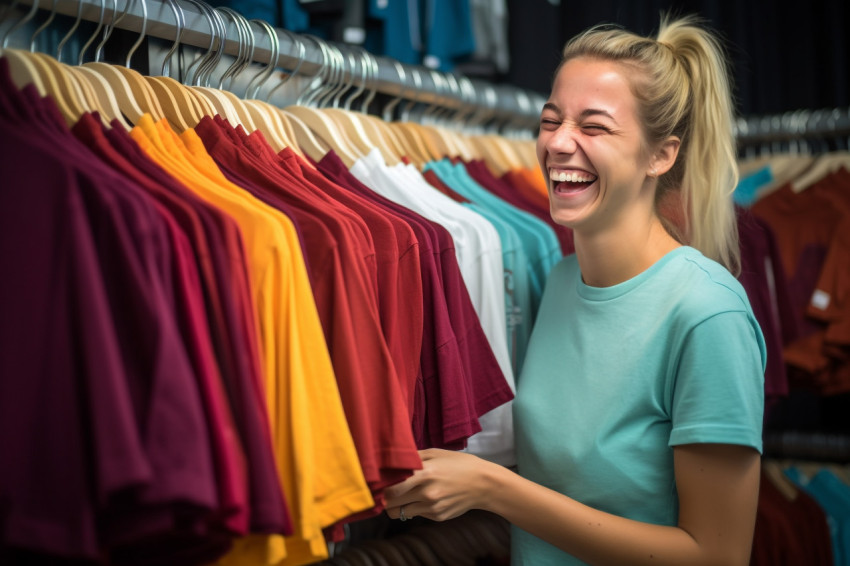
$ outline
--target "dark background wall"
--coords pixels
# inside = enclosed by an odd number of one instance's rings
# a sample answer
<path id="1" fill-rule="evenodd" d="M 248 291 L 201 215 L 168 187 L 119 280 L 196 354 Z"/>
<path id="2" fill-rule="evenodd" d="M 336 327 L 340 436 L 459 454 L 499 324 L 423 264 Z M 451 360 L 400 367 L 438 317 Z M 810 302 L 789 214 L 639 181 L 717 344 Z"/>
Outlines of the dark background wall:
<path id="1" fill-rule="evenodd" d="M 660 13 L 670 11 L 675 14 L 697 14 L 724 38 L 731 61 L 738 110 L 742 115 L 776 113 L 799 109 L 812 109 L 850 106 L 850 3 L 845 0 L 800 0 L 794 3 L 762 0 L 717 1 L 701 0 L 561 0 L 557 6 L 549 0 L 508 0 L 511 67 L 504 81 L 546 94 L 563 45 L 569 38 L 593 25 L 605 22 L 619 24 L 630 30 L 646 35 L 657 31 Z"/>

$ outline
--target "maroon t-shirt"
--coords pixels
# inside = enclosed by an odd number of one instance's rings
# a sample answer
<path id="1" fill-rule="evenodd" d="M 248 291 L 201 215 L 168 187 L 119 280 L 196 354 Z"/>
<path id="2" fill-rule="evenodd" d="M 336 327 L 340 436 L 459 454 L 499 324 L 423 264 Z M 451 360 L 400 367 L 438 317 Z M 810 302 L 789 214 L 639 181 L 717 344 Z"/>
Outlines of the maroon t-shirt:
<path id="1" fill-rule="evenodd" d="M 204 303 L 204 293 L 196 259 L 201 254 L 209 255 L 208 249 L 198 249 L 197 244 L 189 235 L 196 236 L 193 232 L 184 232 L 172 212 L 179 214 L 180 220 L 189 220 L 188 211 L 155 186 L 155 182 L 134 170 L 109 145 L 96 118 L 87 114 L 82 117 L 72 130 L 74 134 L 117 172 L 145 189 L 169 230 L 170 243 L 173 252 L 171 307 L 174 311 L 198 380 L 199 391 L 204 404 L 219 489 L 219 511 L 225 526 L 236 534 L 246 534 L 248 530 L 247 472 L 244 451 L 236 430 L 212 343 L 210 325 Z"/>
<path id="2" fill-rule="evenodd" d="M 135 192 L 120 189 L 128 182 L 103 166 L 70 135 L 48 102 L 22 114 L 25 104 L 4 72 L 0 97 L 19 113 L 3 116 L 4 139 L 10 143 L 1 156 L 5 187 L 10 187 L 0 214 L 0 255 L 17 269 L 3 276 L 0 291 L 8 300 L 0 326 L 1 447 L 6 455 L 0 476 L 0 498 L 8 502 L 2 543 L 59 555 L 98 557 L 109 545 L 134 541 L 129 537 L 173 532 L 177 500 L 186 525 L 201 520 L 217 507 L 216 486 L 202 404 L 174 314 L 168 310 L 169 292 L 161 276 L 170 264 L 167 231 L 155 209 Z M 28 104 L 35 105 L 38 97 L 30 88 Z"/>
<path id="3" fill-rule="evenodd" d="M 799 488 L 793 500 L 787 498 L 774 484 L 767 474 L 762 471 L 761 478 L 757 514 L 750 566 L 802 565 L 827 566 L 834 564 L 829 528 L 824 511 L 813 498 Z"/>
<path id="4" fill-rule="evenodd" d="M 739 280 L 746 292 L 752 306 L 753 312 L 762 330 L 765 339 L 767 351 L 767 360 L 765 374 L 765 395 L 767 403 L 788 394 L 788 378 L 782 352 L 783 348 L 781 311 L 779 305 L 788 301 L 785 274 L 777 246 L 770 227 L 753 215 L 748 209 L 738 208 L 736 212 L 741 254 L 741 272 Z"/>

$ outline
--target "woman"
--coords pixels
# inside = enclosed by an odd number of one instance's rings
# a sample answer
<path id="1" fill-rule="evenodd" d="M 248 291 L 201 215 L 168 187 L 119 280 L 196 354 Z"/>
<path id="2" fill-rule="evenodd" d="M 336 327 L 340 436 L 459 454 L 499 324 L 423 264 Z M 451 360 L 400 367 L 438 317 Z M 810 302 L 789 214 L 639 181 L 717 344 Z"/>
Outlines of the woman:
<path id="1" fill-rule="evenodd" d="M 548 180 L 552 218 L 574 230 L 576 253 L 564 259 L 550 274 L 514 402 L 518 473 L 467 454 L 435 450 L 422 451 L 424 469 L 387 491 L 388 514 L 403 519 L 420 516 L 442 521 L 476 508 L 498 513 L 513 524 L 513 564 L 651 564 L 655 565 L 748 564 L 758 499 L 763 401 L 764 342 L 744 292 L 734 277 L 739 259 L 731 193 L 737 181 L 730 92 L 723 53 L 712 35 L 687 18 L 662 22 L 657 38 L 643 38 L 619 29 L 595 27 L 569 42 L 542 113 L 536 154 Z"/>

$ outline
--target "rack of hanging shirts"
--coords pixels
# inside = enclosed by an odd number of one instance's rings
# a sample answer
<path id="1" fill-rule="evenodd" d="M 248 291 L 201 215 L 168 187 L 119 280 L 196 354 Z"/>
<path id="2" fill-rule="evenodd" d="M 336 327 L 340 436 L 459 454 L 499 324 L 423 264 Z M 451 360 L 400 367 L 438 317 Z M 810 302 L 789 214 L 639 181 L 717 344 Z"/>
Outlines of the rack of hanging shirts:
<path id="1" fill-rule="evenodd" d="M 825 395 L 838 395 L 850 390 L 845 349 L 850 345 L 850 334 L 846 330 L 850 321 L 850 303 L 846 298 L 848 291 L 847 257 L 848 212 L 850 204 L 850 155 L 847 144 L 850 133 L 850 110 L 833 110 L 801 112 L 755 120 L 762 128 L 752 137 L 742 139 L 742 144 L 751 142 L 764 148 L 761 155 L 741 159 L 742 178 L 735 192 L 736 202 L 749 210 L 770 229 L 777 253 L 773 260 L 775 266 L 781 265 L 772 284 L 773 294 L 779 294 L 776 315 L 781 330 L 784 359 L 798 385 L 810 387 Z"/>
<path id="2" fill-rule="evenodd" d="M 514 463 L 510 399 L 545 276 L 572 243 L 568 233 L 551 225 L 541 173 L 528 161 L 527 143 L 450 124 L 470 114 L 404 104 L 398 121 L 346 110 L 363 93 L 351 78 L 364 71 L 366 90 L 374 90 L 368 64 L 341 69 L 330 62 L 351 60 L 320 41 L 322 85 L 309 85 L 284 109 L 254 95 L 280 80 L 269 71 L 242 97 L 209 85 L 247 71 L 254 34 L 239 17 L 191 2 L 204 12 L 212 49 L 182 70 L 192 72 L 191 86 L 96 60 L 70 66 L 44 53 L 5 48 L 0 52 L 0 129 L 6 149 L 0 156 L 5 200 L 0 216 L 0 257 L 14 272 L 0 281 L 4 316 L 0 324 L 0 446 L 5 454 L 0 496 L 6 506 L 0 556 L 4 563 L 38 557 L 136 564 L 176 559 L 185 564 L 304 564 L 327 557 L 329 541 L 341 540 L 347 524 L 382 512 L 382 490 L 421 466 L 416 449 L 433 446 L 469 450 L 506 465 Z M 231 18 L 242 46 L 225 71 L 216 71 L 224 20 Z M 261 25 L 271 40 L 271 60 L 277 61 L 277 33 Z M 4 38 L 20 33 L 5 19 Z"/>
<path id="3" fill-rule="evenodd" d="M 769 307 L 764 337 L 772 342 L 775 362 L 773 382 L 783 385 L 766 391 L 775 393 L 767 398 L 764 440 L 764 461 L 752 561 L 754 565 L 779 563 L 846 564 L 850 558 L 850 516 L 846 511 L 850 498 L 847 464 L 850 460 L 850 433 L 846 417 L 848 409 L 850 335 L 845 330 L 850 319 L 847 298 L 850 287 L 850 245 L 850 152 L 850 109 L 829 109 L 750 118 L 738 122 L 741 180 L 734 196 L 748 227 L 741 235 L 742 252 L 754 254 L 752 264 L 764 263 L 761 280 L 750 296 L 755 304 L 763 303 Z"/>

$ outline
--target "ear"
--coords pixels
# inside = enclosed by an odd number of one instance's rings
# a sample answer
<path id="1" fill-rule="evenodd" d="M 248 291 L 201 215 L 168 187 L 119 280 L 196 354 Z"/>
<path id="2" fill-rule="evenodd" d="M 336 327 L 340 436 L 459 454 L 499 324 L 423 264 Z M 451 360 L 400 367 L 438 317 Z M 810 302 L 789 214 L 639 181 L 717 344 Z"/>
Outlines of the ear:
<path id="1" fill-rule="evenodd" d="M 677 158 L 681 142 L 677 136 L 670 136 L 661 143 L 650 159 L 649 168 L 647 175 L 654 177 L 660 176 L 668 172 L 673 166 Z"/>

